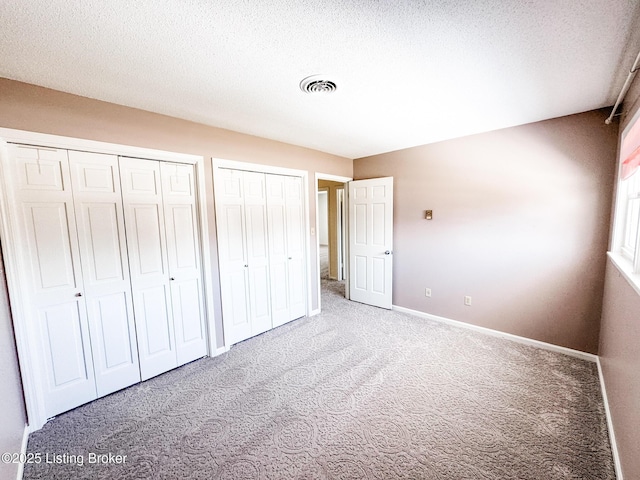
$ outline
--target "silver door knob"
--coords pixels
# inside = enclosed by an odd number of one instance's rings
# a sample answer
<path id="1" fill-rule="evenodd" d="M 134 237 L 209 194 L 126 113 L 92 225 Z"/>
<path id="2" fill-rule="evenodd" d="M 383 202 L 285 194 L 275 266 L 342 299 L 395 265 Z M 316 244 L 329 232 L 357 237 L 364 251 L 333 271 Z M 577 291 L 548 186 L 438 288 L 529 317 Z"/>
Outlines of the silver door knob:
<path id="1" fill-rule="evenodd" d="M 391 251 L 387 250 L 383 253 L 386 255 L 390 255 L 391 253 Z"/>

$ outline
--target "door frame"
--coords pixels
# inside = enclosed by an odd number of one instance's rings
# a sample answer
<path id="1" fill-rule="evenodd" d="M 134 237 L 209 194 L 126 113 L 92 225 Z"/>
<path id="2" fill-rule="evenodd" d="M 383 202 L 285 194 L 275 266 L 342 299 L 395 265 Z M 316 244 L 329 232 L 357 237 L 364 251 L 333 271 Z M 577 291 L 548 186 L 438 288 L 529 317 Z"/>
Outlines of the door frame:
<path id="1" fill-rule="evenodd" d="M 338 240 L 337 244 L 338 270 L 337 279 L 340 281 L 345 280 L 345 268 L 346 263 L 345 259 L 346 245 L 348 226 L 346 222 L 346 188 L 336 188 L 336 200 L 339 216 L 337 222 Z"/>
<path id="2" fill-rule="evenodd" d="M 216 355 L 216 346 L 213 292 L 210 279 L 212 275 L 209 248 L 208 222 L 204 168 L 204 157 L 200 156 L 55 135 L 4 128 L 0 128 L 0 231 L 0 237 L 15 337 L 27 417 L 28 432 L 32 432 L 41 428 L 47 421 L 44 405 L 43 392 L 38 383 L 38 379 L 43 377 L 37 369 L 39 362 L 34 357 L 39 349 L 29 347 L 36 339 L 32 328 L 26 320 L 25 303 L 27 299 L 22 285 L 27 281 L 23 273 L 29 267 L 22 262 L 24 252 L 16 225 L 15 211 L 12 207 L 13 190 L 10 159 L 7 148 L 9 143 L 13 143 L 44 147 L 93 152 L 121 156 L 188 164 L 195 166 L 198 221 L 204 292 L 205 324 L 207 328 L 208 352 L 210 356 Z"/>
<path id="3" fill-rule="evenodd" d="M 354 178 L 316 172 L 314 185 L 316 206 L 315 225 L 316 266 L 317 280 L 317 290 L 318 306 L 310 315 L 316 315 L 321 313 L 321 292 L 320 269 L 319 244 L 319 222 L 317 212 L 317 198 L 319 189 L 318 184 L 318 180 L 325 180 L 339 182 L 346 185 Z M 349 286 L 349 271 L 348 262 L 346 262 L 344 271 L 345 289 L 345 298 L 349 299 L 350 295 Z M 342 253 L 348 258 L 348 229 L 344 233 L 346 241 L 346 251 Z M 345 187 L 344 203 L 348 203 L 348 188 Z M 347 210 L 345 220 L 346 225 L 348 225 L 348 208 Z"/>
<path id="4" fill-rule="evenodd" d="M 302 180 L 302 188 L 305 236 L 304 237 L 306 280 L 306 306 L 305 308 L 306 316 L 311 316 L 314 314 L 311 310 L 312 304 L 310 246 L 310 229 L 308 171 L 304 170 L 238 161 L 220 158 L 212 157 L 211 161 L 214 192 L 214 210 L 217 215 L 217 193 L 221 189 L 218 187 L 220 175 L 216 173 L 221 169 L 229 169 L 256 172 L 258 173 L 284 175 L 295 177 L 300 177 Z M 225 337 L 223 350 L 227 350 L 231 347 Z M 218 229 L 218 223 L 216 218 L 215 231 L 217 235 Z M 222 325 L 223 336 L 224 334 L 224 326 Z M 218 267 L 218 275 L 221 273 Z"/>

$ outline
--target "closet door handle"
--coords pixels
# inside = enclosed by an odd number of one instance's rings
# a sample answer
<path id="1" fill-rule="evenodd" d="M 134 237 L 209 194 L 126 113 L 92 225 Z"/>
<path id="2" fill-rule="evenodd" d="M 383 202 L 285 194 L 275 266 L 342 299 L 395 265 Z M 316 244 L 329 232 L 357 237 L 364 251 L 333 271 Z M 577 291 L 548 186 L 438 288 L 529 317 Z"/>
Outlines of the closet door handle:
<path id="1" fill-rule="evenodd" d="M 176 279 L 174 277 L 170 277 L 170 281 L 174 281 Z"/>
<path id="2" fill-rule="evenodd" d="M 77 297 L 82 297 L 82 293 L 80 292 L 79 292 L 74 295 Z"/>
<path id="3" fill-rule="evenodd" d="M 248 268 L 248 264 L 245 264 L 244 267 L 247 268 Z"/>

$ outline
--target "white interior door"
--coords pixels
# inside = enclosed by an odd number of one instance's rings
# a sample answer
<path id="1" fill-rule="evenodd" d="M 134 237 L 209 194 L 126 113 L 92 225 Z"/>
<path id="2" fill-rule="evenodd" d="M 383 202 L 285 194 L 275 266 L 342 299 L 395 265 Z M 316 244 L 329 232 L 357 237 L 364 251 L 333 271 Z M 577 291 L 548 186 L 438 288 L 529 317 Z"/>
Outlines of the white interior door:
<path id="1" fill-rule="evenodd" d="M 87 307 L 98 396 L 103 396 L 140 381 L 140 375 L 127 253 L 117 156 L 74 151 L 69 151 L 69 158 L 80 253 L 83 271 L 85 301 Z"/>
<path id="2" fill-rule="evenodd" d="M 184 165 L 161 162 L 161 174 L 167 245 L 167 252 L 175 333 L 176 349 L 178 366 L 206 355 L 207 350 L 200 254 L 198 235 L 194 169 L 193 165 Z"/>
<path id="3" fill-rule="evenodd" d="M 216 217 L 218 240 L 220 278 L 225 345 L 232 345 L 251 336 L 251 327 L 248 304 L 248 269 L 246 261 L 246 240 L 244 214 L 243 177 L 243 172 L 229 169 L 220 169 L 216 174 L 215 180 L 216 200 Z"/>
<path id="4" fill-rule="evenodd" d="M 30 265 L 28 275 L 28 319 L 31 336 L 31 353 L 37 361 L 39 382 L 42 389 L 45 415 L 50 417 L 97 398 L 81 266 L 77 236 L 67 151 L 23 146 L 9 146 L 15 169 L 16 210 L 20 225 L 20 234 Z"/>
<path id="5" fill-rule="evenodd" d="M 349 182 L 349 267 L 350 299 L 359 302 L 388 309 L 392 307 L 393 228 L 393 177 L 362 180 Z"/>
<path id="6" fill-rule="evenodd" d="M 159 161 L 155 161 L 120 157 L 121 183 L 122 187 L 133 299 L 133 304 L 135 315 L 141 375 L 142 381 L 176 367 L 177 363 L 173 318 L 166 250 L 165 226 Z"/>

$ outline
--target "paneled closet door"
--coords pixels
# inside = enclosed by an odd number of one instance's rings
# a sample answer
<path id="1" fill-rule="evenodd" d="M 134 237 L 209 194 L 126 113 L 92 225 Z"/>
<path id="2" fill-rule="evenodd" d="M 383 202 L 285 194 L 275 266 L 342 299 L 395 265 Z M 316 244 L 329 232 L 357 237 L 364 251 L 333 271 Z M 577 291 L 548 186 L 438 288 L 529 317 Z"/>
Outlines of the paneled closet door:
<path id="1" fill-rule="evenodd" d="M 306 314 L 305 262 L 303 232 L 304 213 L 303 208 L 302 179 L 298 177 L 270 174 L 266 174 L 268 232 L 270 284 L 273 325 L 275 327 L 302 316 Z"/>
<path id="2" fill-rule="evenodd" d="M 266 174 L 267 207 L 268 229 L 269 261 L 269 268 L 271 288 L 272 322 L 274 328 L 290 321 L 289 288 L 289 263 L 287 243 L 286 177 L 281 175 Z"/>
<path id="3" fill-rule="evenodd" d="M 251 327 L 248 304 L 248 267 L 246 261 L 246 240 L 244 216 L 243 172 L 229 169 L 220 169 L 216 175 L 216 222 L 218 226 L 218 246 L 224 334 L 226 345 L 231 345 L 251 337 Z"/>
<path id="4" fill-rule="evenodd" d="M 266 183 L 264 174 L 253 172 L 243 172 L 243 184 L 247 246 L 247 266 L 249 279 L 248 284 L 249 288 L 249 312 L 251 327 L 251 335 L 257 335 L 272 328 L 268 243 L 266 204 Z"/>
<path id="5" fill-rule="evenodd" d="M 117 156 L 74 151 L 69 151 L 69 158 L 80 254 L 83 269 L 84 295 L 87 307 L 98 396 L 103 396 L 140 381 L 140 375 L 130 282 Z"/>
<path id="6" fill-rule="evenodd" d="M 207 355 L 206 333 L 204 321 L 204 312 L 200 254 L 196 205 L 194 169 L 193 165 L 185 165 L 162 162 L 160 166 L 163 197 L 171 294 L 175 332 L 176 347 L 178 366 Z"/>
<path id="7" fill-rule="evenodd" d="M 286 234 L 287 242 L 289 289 L 288 293 L 289 303 L 289 321 L 306 315 L 306 262 L 304 234 L 305 229 L 304 222 L 304 205 L 302 177 L 285 177 L 286 213 Z"/>
<path id="8" fill-rule="evenodd" d="M 38 364 L 37 373 L 42 390 L 46 416 L 52 416 L 97 398 L 83 285 L 67 151 L 25 146 L 10 146 L 9 150 L 15 166 L 15 190 L 21 237 L 24 245 L 25 265 L 29 264 L 27 294 L 30 309 L 27 313 L 33 349 L 32 353 Z"/>
<path id="9" fill-rule="evenodd" d="M 141 379 L 145 380 L 176 367 L 177 361 L 168 267 L 166 254 L 165 221 L 163 207 L 160 162 L 156 161 L 120 157 L 120 169 L 131 280 L 141 374 Z"/>

